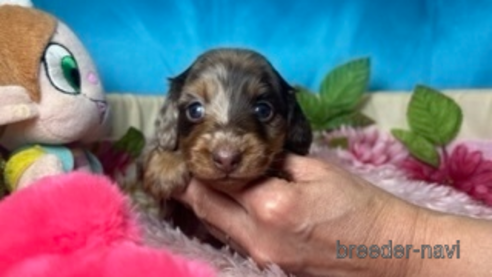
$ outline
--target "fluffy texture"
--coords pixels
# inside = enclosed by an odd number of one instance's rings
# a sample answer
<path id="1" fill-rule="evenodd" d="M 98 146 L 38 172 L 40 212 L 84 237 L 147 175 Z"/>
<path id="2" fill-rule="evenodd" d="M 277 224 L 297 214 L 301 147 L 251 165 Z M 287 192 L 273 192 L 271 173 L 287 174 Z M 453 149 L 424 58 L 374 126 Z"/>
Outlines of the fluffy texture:
<path id="1" fill-rule="evenodd" d="M 403 199 L 420 206 L 439 211 L 474 217 L 485 218 L 492 218 L 492 208 L 487 206 L 471 197 L 467 194 L 445 184 L 409 179 L 405 172 L 398 167 L 390 164 L 377 167 L 360 167 L 354 166 L 340 159 L 335 151 L 324 146 L 315 145 L 312 149 L 311 155 L 318 158 L 334 162 L 357 174 L 370 181 L 375 185 Z"/>
<path id="2" fill-rule="evenodd" d="M 50 15 L 38 10 L 11 5 L 2 6 L 0 2 L 0 26 L 9 26 L 0 28 L 0 62 L 0 86 L 23 84 L 32 100 L 38 102 L 40 98 L 38 76 L 39 72 L 39 63 L 46 45 L 56 28 L 56 20 Z"/>
<path id="3" fill-rule="evenodd" d="M 377 186 L 395 195 L 412 203 L 435 210 L 455 214 L 479 218 L 492 219 L 492 208 L 486 206 L 480 202 L 475 200 L 465 193 L 459 191 L 452 187 L 436 183 L 421 181 L 410 180 L 402 170 L 393 164 L 386 164 L 378 166 L 360 165 L 349 160 L 338 151 L 316 144 L 311 149 L 310 156 L 336 163 L 370 181 Z M 141 219 L 144 223 L 147 243 L 155 246 L 166 247 L 175 253 L 191 258 L 198 258 L 206 261 L 219 269 L 218 275 L 224 277 L 255 276 L 278 277 L 291 276 L 274 265 L 262 270 L 257 267 L 254 262 L 247 258 L 234 254 L 227 248 L 215 249 L 194 239 L 190 239 L 178 230 L 173 228 L 164 222 L 157 220 L 154 214 L 156 213 L 155 205 L 141 192 L 133 191 L 133 198 L 143 209 Z"/>
<path id="4" fill-rule="evenodd" d="M 327 133 L 322 133 L 318 142 L 336 149 L 337 155 L 341 160 L 352 165 L 357 168 L 378 168 L 384 165 L 392 165 L 399 169 L 410 179 L 439 184 L 453 187 L 470 195 L 475 199 L 483 202 L 492 207 L 492 161 L 491 157 L 492 147 L 490 142 L 484 141 L 456 140 L 444 148 L 438 150 L 440 157 L 440 164 L 437 169 L 411 156 L 409 152 L 401 143 L 388 133 L 380 131 L 376 126 L 362 128 L 342 127 L 341 129 Z"/>
<path id="5" fill-rule="evenodd" d="M 47 179 L 20 191 L 0 202 L 0 218 L 9 223 L 0 229 L 0 276 L 140 276 L 145 273 L 149 276 L 163 276 L 173 268 L 187 272 L 193 272 L 188 276 L 207 276 L 201 263 L 188 263 L 169 254 L 165 251 L 191 259 L 199 259 L 218 270 L 217 276 L 231 277 L 250 276 L 283 277 L 289 275 L 274 265 L 262 270 L 257 267 L 250 259 L 234 254 L 227 248 L 217 249 L 189 238 L 156 217 L 156 204 L 139 191 L 132 191 L 133 201 L 139 205 L 139 216 L 135 218 L 128 208 L 128 204 L 115 187 L 103 178 L 77 173 L 61 177 Z M 390 164 L 375 167 L 357 166 L 340 157 L 337 152 L 324 146 L 314 145 L 311 150 L 311 156 L 340 164 L 349 170 L 360 175 L 380 187 L 410 202 L 435 210 L 473 217 L 492 219 L 492 209 L 451 187 L 435 183 L 409 180 L 401 170 Z M 141 238 L 136 222 L 143 224 L 143 233 Z M 125 264 L 125 271 L 120 271 L 121 264 Z M 170 276 L 181 276 L 169 272 Z M 122 185 L 132 186 L 123 182 Z"/>
<path id="6" fill-rule="evenodd" d="M 432 167 L 414 158 L 407 158 L 402 164 L 402 168 L 410 178 L 429 182 L 443 184 L 454 187 L 469 194 L 476 199 L 482 201 L 492 207 L 492 160 L 484 158 L 483 152 L 479 150 L 472 150 L 467 144 L 457 144 L 454 148 L 445 149 L 441 151 L 440 166 L 437 168 Z"/>
<path id="7" fill-rule="evenodd" d="M 171 88 L 156 121 L 155 136 L 149 144 L 145 160 L 144 187 L 155 196 L 165 199 L 184 186 L 191 175 L 195 178 L 203 180 L 220 190 L 239 190 L 250 181 L 266 173 L 284 151 L 304 155 L 308 153 L 312 140 L 311 128 L 296 99 L 296 90 L 288 84 L 269 61 L 261 54 L 252 50 L 236 48 L 218 48 L 203 53 L 182 73 L 171 79 Z"/>
<path id="8" fill-rule="evenodd" d="M 156 249 L 142 245 L 140 232 L 135 215 L 130 208 L 130 203 L 119 190 L 117 186 L 102 177 L 79 172 L 49 177 L 40 180 L 30 186 L 15 193 L 0 202 L 0 217 L 5 223 L 0 231 L 0 276 L 67 276 L 196 276 L 205 277 L 214 276 L 214 270 L 200 262 L 192 261 L 170 254 L 166 249 Z"/>
<path id="9" fill-rule="evenodd" d="M 66 25 L 50 14 L 37 9 L 15 5 L 2 5 L 3 0 L 0 1 L 0 77 L 0 145 L 9 151 L 5 168 L 8 186 L 12 190 L 29 184 L 42 177 L 74 170 L 88 170 L 92 172 L 101 172 L 98 160 L 79 144 L 94 142 L 102 137 L 109 130 L 108 119 L 109 107 L 93 61 L 76 34 Z M 54 153 L 48 150 L 51 146 L 60 148 Z M 25 152 L 36 147 L 40 150 Z M 59 156 L 60 151 L 69 154 Z"/>

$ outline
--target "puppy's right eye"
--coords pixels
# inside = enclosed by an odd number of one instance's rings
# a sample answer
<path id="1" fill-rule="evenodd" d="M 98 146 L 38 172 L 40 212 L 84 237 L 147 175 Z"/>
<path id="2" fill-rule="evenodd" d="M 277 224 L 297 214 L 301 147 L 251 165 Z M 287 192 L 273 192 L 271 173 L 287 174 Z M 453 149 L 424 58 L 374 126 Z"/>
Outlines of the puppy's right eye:
<path id="1" fill-rule="evenodd" d="M 199 102 L 194 102 L 190 104 L 189 104 L 186 109 L 186 113 L 187 117 L 190 121 L 195 122 L 199 121 L 204 117 L 205 113 L 205 109 L 203 105 Z"/>
<path id="2" fill-rule="evenodd" d="M 254 112 L 257 117 L 259 120 L 264 122 L 268 121 L 272 118 L 274 114 L 274 110 L 272 106 L 269 102 L 264 101 L 260 101 L 256 103 L 254 107 Z"/>

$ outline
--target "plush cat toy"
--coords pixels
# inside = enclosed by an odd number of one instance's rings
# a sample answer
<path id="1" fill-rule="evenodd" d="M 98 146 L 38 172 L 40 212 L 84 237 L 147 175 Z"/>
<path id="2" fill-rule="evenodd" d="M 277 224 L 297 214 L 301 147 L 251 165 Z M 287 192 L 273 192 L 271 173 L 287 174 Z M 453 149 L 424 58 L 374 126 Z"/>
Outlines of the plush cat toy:
<path id="1" fill-rule="evenodd" d="M 10 191 L 21 188 L 42 177 L 75 170 L 84 170 L 97 173 L 102 171 L 101 165 L 97 158 L 87 150 L 79 146 L 100 139 L 107 131 L 108 104 L 95 67 L 90 57 L 77 37 L 66 25 L 48 13 L 32 8 L 30 1 L 12 1 L 0 0 L 0 146 L 8 150 L 10 155 L 5 165 L 4 179 Z"/>

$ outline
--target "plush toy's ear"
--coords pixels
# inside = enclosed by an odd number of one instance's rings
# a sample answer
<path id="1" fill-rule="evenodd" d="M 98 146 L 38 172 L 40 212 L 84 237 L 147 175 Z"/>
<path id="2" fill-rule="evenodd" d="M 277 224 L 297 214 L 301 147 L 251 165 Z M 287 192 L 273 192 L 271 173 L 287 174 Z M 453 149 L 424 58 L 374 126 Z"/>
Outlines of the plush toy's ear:
<path id="1" fill-rule="evenodd" d="M 32 1 L 28 0 L 0 0 L 0 5 L 16 5 L 26 7 L 33 7 Z"/>
<path id="2" fill-rule="evenodd" d="M 26 89 L 20 86 L 0 86 L 0 97 L 3 99 L 0 103 L 0 126 L 18 122 L 34 118 L 38 116 L 38 107 L 36 103 L 31 100 L 28 93 Z"/>

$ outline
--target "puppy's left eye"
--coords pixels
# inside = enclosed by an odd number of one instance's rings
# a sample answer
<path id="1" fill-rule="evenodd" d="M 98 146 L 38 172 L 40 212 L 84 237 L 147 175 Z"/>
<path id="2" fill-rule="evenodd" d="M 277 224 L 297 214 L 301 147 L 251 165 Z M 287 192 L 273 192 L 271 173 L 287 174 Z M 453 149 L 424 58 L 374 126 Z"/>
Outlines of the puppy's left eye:
<path id="1" fill-rule="evenodd" d="M 193 122 L 196 122 L 200 120 L 204 117 L 205 113 L 205 109 L 203 105 L 199 102 L 194 102 L 189 105 L 188 105 L 186 110 L 186 114 L 189 120 Z"/>
<path id="2" fill-rule="evenodd" d="M 261 121 L 266 121 L 270 120 L 273 116 L 274 114 L 274 110 L 272 106 L 269 102 L 263 101 L 258 101 L 254 106 L 254 112 L 257 118 Z"/>

